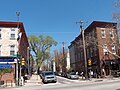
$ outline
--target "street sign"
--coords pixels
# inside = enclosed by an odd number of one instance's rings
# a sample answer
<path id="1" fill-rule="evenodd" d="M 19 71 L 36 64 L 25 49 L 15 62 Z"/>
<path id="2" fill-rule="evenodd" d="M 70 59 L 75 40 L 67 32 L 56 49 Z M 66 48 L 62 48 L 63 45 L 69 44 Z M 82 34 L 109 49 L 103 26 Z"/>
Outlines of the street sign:
<path id="1" fill-rule="evenodd" d="M 22 56 L 19 54 L 14 54 L 13 57 L 20 58 Z"/>

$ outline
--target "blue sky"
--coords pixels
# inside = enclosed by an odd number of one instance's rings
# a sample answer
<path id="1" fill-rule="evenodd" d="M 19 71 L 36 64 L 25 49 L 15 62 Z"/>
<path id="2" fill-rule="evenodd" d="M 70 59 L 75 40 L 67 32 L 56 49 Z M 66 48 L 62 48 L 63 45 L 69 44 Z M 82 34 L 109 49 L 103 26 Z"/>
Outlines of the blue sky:
<path id="1" fill-rule="evenodd" d="M 114 2 L 118 0 L 1 0 L 0 7 L 0 21 L 16 21 L 16 11 L 20 11 L 20 21 L 24 23 L 24 25 L 27 35 L 49 35 L 55 39 L 58 43 L 57 47 L 54 47 L 54 49 L 61 48 L 62 46 L 61 42 L 65 42 L 65 45 L 66 47 L 71 44 L 69 43 L 72 41 L 78 36 L 80 32 L 79 29 L 79 24 L 74 23 L 82 20 L 87 22 L 84 28 L 85 28 L 89 25 L 94 21 L 104 21 L 109 22 L 111 21 L 113 22 L 116 21 L 112 19 L 112 13 L 116 11 L 116 9 L 114 6 Z"/>

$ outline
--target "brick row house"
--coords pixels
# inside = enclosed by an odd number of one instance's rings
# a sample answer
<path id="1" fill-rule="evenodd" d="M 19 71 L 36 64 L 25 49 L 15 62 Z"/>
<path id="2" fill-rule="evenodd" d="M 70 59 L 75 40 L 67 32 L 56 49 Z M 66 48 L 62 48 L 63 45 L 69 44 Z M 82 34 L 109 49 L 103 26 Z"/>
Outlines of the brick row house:
<path id="1" fill-rule="evenodd" d="M 1 80 L 4 80 L 6 82 L 8 80 L 13 81 L 11 82 L 15 82 L 16 81 L 16 77 L 18 79 L 20 76 L 26 74 L 24 73 L 28 73 L 28 62 L 29 62 L 28 58 L 30 54 L 28 53 L 30 53 L 28 49 L 29 45 L 26 33 L 25 34 L 25 30 L 22 22 L 0 22 L 0 68 L 1 70 L 5 68 L 10 68 L 13 70 L 11 71 L 10 72 L 5 74 L 6 75 L 2 75 Z M 22 66 L 21 64 L 22 62 Z"/>
<path id="2" fill-rule="evenodd" d="M 92 70 L 94 74 L 102 76 L 106 76 L 114 74 L 116 74 L 120 69 L 119 52 L 119 41 L 117 27 L 117 23 L 109 22 L 94 21 L 84 30 L 85 46 L 86 53 L 87 65 L 87 71 L 90 72 L 88 71 Z M 78 73 L 85 72 L 85 63 L 84 56 L 83 45 L 82 34 L 81 34 L 73 40 L 68 48 L 69 48 L 70 54 L 70 61 L 71 67 L 75 69 L 75 71 L 80 72 Z M 88 62 L 89 58 L 91 60 L 91 64 L 89 67 Z"/>

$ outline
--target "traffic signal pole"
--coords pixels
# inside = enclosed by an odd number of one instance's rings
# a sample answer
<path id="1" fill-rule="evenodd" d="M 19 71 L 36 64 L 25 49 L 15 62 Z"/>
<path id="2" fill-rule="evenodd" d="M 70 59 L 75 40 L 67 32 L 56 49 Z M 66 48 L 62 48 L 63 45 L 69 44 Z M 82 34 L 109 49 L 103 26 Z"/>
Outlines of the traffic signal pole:
<path id="1" fill-rule="evenodd" d="M 88 74 L 87 65 L 86 52 L 85 44 L 84 33 L 83 27 L 84 26 L 80 25 L 82 33 L 83 43 L 84 55 L 85 67 L 85 75 L 86 81 L 88 78 Z"/>

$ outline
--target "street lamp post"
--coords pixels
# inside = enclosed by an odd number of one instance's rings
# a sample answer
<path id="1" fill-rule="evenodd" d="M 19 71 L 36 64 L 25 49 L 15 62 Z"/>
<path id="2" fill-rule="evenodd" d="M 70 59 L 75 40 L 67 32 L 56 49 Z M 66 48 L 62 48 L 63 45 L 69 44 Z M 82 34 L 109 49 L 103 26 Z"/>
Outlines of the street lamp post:
<path id="1" fill-rule="evenodd" d="M 85 77 L 87 81 L 88 77 L 88 74 L 87 65 L 86 52 L 85 42 L 84 31 L 84 27 L 83 29 L 84 25 L 85 22 L 81 21 L 80 22 L 76 22 L 76 23 L 80 23 L 80 28 L 82 36 L 83 41 L 83 45 L 84 55 L 84 59 L 85 63 L 84 61 L 85 65 L 84 64 L 85 67 Z"/>
<path id="2" fill-rule="evenodd" d="M 16 63 L 16 85 L 19 86 L 19 82 L 21 77 L 21 66 L 19 62 L 18 54 L 19 54 L 19 47 L 18 47 L 18 51 L 17 51 L 17 63 Z M 17 24 L 18 33 L 19 33 L 19 15 L 20 15 L 20 12 L 18 11 L 16 12 L 16 16 L 17 16 L 17 22 L 18 22 L 18 24 Z M 18 70 L 20 70 L 20 72 L 18 73 Z M 18 74 L 19 74 L 19 75 Z M 19 77 L 18 77 L 19 76 Z"/>
<path id="3" fill-rule="evenodd" d="M 19 18 L 20 12 L 18 10 L 16 13 L 18 24 L 17 25 L 18 30 L 19 28 Z"/>

